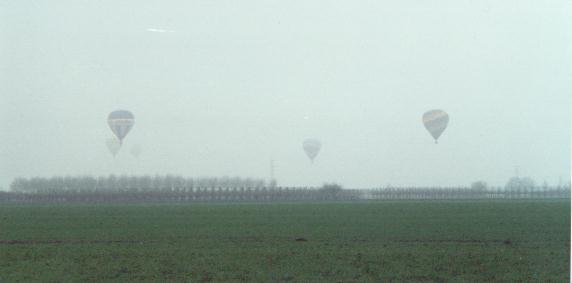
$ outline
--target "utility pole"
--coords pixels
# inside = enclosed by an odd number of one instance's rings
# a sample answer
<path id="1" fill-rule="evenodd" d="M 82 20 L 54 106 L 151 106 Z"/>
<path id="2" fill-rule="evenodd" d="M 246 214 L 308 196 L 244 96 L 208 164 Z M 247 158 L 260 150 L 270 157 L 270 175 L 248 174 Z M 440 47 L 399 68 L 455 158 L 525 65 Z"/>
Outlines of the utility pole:
<path id="1" fill-rule="evenodd" d="M 271 188 L 276 187 L 277 183 L 276 179 L 275 178 L 275 166 L 274 161 L 272 158 L 270 161 L 270 180 L 269 185 Z"/>
<path id="2" fill-rule="evenodd" d="M 519 174 L 519 170 L 518 166 L 516 167 L 515 168 L 515 177 L 519 178 L 520 177 Z"/>

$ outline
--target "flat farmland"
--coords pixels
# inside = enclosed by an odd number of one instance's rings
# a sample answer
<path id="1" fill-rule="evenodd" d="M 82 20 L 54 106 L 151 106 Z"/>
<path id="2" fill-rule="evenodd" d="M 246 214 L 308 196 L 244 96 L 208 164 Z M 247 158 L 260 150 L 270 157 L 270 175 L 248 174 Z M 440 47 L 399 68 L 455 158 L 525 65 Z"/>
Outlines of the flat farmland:
<path id="1" fill-rule="evenodd" d="M 385 282 L 389 281 L 408 282 L 569 282 L 570 254 L 570 201 L 434 201 L 240 204 L 60 205 L 0 206 L 0 282 L 166 282 Z"/>

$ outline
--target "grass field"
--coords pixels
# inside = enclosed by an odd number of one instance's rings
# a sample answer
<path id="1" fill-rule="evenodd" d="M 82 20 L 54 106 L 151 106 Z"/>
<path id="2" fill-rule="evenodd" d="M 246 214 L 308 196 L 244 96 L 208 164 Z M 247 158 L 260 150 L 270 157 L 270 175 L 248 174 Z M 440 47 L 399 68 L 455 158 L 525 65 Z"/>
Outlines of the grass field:
<path id="1" fill-rule="evenodd" d="M 33 206 L 0 206 L 0 282 L 39 281 L 43 282 L 158 281 L 193 282 L 285 282 L 404 282 L 482 282 L 486 281 L 509 282 L 569 282 L 570 252 L 570 203 L 566 201 L 490 202 L 395 202 L 339 203 L 240 204 Z M 295 241 L 301 237 L 308 241 Z"/>

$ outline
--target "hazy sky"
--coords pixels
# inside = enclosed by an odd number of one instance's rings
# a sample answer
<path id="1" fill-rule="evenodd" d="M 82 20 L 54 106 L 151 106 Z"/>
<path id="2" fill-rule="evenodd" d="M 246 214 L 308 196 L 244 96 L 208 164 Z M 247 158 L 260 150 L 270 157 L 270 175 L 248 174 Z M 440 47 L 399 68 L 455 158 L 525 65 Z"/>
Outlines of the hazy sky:
<path id="1" fill-rule="evenodd" d="M 279 185 L 314 185 L 334 181 L 348 187 L 367 187 L 384 185 L 464 185 L 479 179 L 501 186 L 516 172 L 553 184 L 570 178 L 572 66 L 571 46 L 572 12 L 569 1 L 306 1 L 112 1 L 35 1 L 7 0 L 0 2 L 0 99 L 2 138 L 0 142 L 0 186 L 6 188 L 14 177 L 90 174 L 179 174 L 187 176 L 244 176 L 268 178 L 270 160 L 274 158 Z M 105 121 L 109 112 L 124 108 L 134 113 L 136 122 L 116 160 L 109 153 L 104 142 L 113 135 Z M 420 121 L 424 111 L 437 108 L 449 112 L 451 123 L 436 146 Z M 324 146 L 312 166 L 301 148 L 304 138 L 319 138 Z M 136 144 L 142 149 L 138 160 L 128 152 Z"/>

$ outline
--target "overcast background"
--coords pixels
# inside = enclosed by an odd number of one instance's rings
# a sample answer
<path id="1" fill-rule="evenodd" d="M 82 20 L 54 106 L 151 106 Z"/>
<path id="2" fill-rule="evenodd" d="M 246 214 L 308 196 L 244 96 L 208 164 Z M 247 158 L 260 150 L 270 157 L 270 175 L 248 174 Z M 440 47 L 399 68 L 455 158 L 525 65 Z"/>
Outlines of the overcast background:
<path id="1" fill-rule="evenodd" d="M 0 2 L 0 129 L 0 186 L 6 189 L 14 177 L 91 174 L 180 174 L 186 176 L 218 176 L 269 177 L 270 160 L 274 158 L 278 185 L 317 185 L 331 180 L 348 187 L 366 187 L 391 185 L 467 185 L 474 180 L 484 180 L 493 185 L 502 185 L 517 172 L 551 184 L 570 179 L 572 69 L 571 42 L 572 12 L 568 1 L 308 1 L 33 1 L 9 0 Z M 106 149 L 105 140 L 113 136 L 105 120 L 110 111 L 127 108 L 137 119 L 116 159 Z M 423 127 L 420 115 L 434 108 L 449 112 L 450 123 L 437 146 Z M 302 150 L 302 141 L 310 136 L 321 140 L 324 146 L 312 166 Z M 138 160 L 128 152 L 136 144 L 143 150 Z"/>

